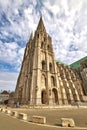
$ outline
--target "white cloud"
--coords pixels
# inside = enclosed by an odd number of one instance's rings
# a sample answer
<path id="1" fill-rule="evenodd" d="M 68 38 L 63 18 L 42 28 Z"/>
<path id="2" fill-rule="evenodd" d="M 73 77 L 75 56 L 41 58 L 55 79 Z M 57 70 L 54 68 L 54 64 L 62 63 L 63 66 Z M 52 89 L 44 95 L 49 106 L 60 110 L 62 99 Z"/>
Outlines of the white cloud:
<path id="1" fill-rule="evenodd" d="M 69 0 L 61 0 L 61 2 L 57 1 L 56 2 L 56 7 L 58 3 L 59 11 L 56 17 L 55 14 L 51 9 L 50 11 L 53 15 L 52 19 L 49 18 L 50 14 L 46 7 L 45 9 L 44 7 L 44 12 L 47 12 L 45 17 L 50 19 L 46 22 L 47 29 L 49 33 L 52 36 L 53 40 L 54 49 L 55 49 L 56 58 L 60 60 L 69 64 L 76 60 L 77 60 L 87 55 L 87 16 L 86 18 L 87 10 L 87 4 L 86 0 L 80 1 L 82 0 L 75 0 L 77 1 Z M 70 48 L 70 47 L 71 45 L 75 46 L 73 47 L 78 49 L 76 50 L 71 51 Z M 54 6 L 55 2 L 54 2 L 53 6 L 49 1 L 48 4 L 49 2 L 48 9 Z M 70 58 L 72 60 L 67 60 Z M 47 20 L 44 17 L 45 21 Z"/>
<path id="2" fill-rule="evenodd" d="M 24 48 L 22 48 L 19 46 L 17 45 L 19 44 L 12 42 L 14 43 L 4 43 L 4 44 L 0 42 L 0 60 L 6 63 L 8 63 L 15 66 L 14 70 L 15 69 L 17 71 L 19 71 L 20 66 L 23 58 L 24 52 Z"/>
<path id="3" fill-rule="evenodd" d="M 72 1 L 74 0 L 60 0 L 62 1 L 56 0 L 57 1 L 50 0 L 46 1 L 40 1 L 44 4 L 39 7 L 38 5 L 38 10 L 37 12 L 36 10 L 37 2 L 39 2 L 39 0 L 38 1 L 36 0 L 33 2 L 31 0 L 29 1 L 26 0 L 25 2 L 22 0 L 17 1 L 17 0 L 14 2 L 16 3 L 7 1 L 7 7 L 3 1 L 1 4 L 5 9 L 6 12 L 8 9 L 7 15 L 6 13 L 8 20 L 9 20 L 11 25 L 10 26 L 6 26 L 5 29 L 6 31 L 3 30 L 3 34 L 6 36 L 9 36 L 9 31 L 12 32 L 12 35 L 16 34 L 21 37 L 21 40 L 24 39 L 27 41 L 29 37 L 31 31 L 35 31 L 38 21 L 40 14 L 41 11 L 43 18 L 45 22 L 46 28 L 48 32 L 52 37 L 54 46 L 55 49 L 55 47 L 57 48 L 55 51 L 57 60 L 59 58 L 64 61 L 64 60 L 60 55 L 61 53 L 58 54 L 58 53 L 60 49 L 63 55 L 63 51 L 67 53 L 66 55 L 68 54 L 69 48 L 71 44 L 72 44 L 81 51 L 83 51 L 83 55 L 85 50 L 85 54 L 87 53 L 86 50 L 86 45 L 87 37 L 86 39 L 87 31 L 87 24 L 86 26 L 87 20 L 87 16 L 86 18 L 87 12 L 87 1 L 85 0 L 81 1 L 81 0 Z M 21 5 L 22 5 L 24 9 L 22 9 Z M 73 58 L 72 56 L 72 62 L 74 59 Z M 21 12 L 22 16 L 20 16 L 20 14 Z M 68 62 L 68 60 L 65 61 Z M 9 53 L 10 55 L 10 50 Z M 15 56 L 16 52 L 14 55 Z M 3 6 L 5 5 L 5 7 Z M 20 11 L 19 13 L 19 9 Z M 39 9 L 40 11 L 39 13 Z M 27 5 L 29 6 L 26 6 Z M 8 7 L 9 6 L 9 9 Z M 56 44 L 58 45 L 55 45 Z M 59 45 L 60 44 L 62 45 Z M 67 57 L 66 58 L 67 60 Z"/>
<path id="4" fill-rule="evenodd" d="M 6 9 L 10 3 L 11 1 L 8 0 L 4 1 L 0 0 L 0 7 L 4 9 Z"/>
<path id="5" fill-rule="evenodd" d="M 44 4 L 45 8 L 49 11 L 50 11 L 55 15 L 57 15 L 59 12 L 59 8 L 58 4 L 56 5 L 52 4 L 51 5 L 49 1 L 45 1 Z"/>
<path id="6" fill-rule="evenodd" d="M 14 91 L 16 86 L 17 79 L 18 75 L 18 73 L 15 73 L 3 72 L 4 73 L 0 72 L 0 90 L 9 90 Z"/>
<path id="7" fill-rule="evenodd" d="M 13 62 L 14 60 L 17 56 L 16 50 L 17 48 L 17 44 L 15 43 L 4 43 L 6 44 L 0 43 L 0 60 L 4 61 Z"/>
<path id="8" fill-rule="evenodd" d="M 51 0 L 45 1 L 47 0 L 42 1 L 38 0 L 14 0 L 16 1 L 8 0 L 4 1 L 0 1 L 0 22 L 2 21 L 3 26 L 0 26 L 0 38 L 5 40 L 5 41 L 1 40 L 0 45 L 0 60 L 5 61 L 13 65 L 15 65 L 15 70 L 19 71 L 23 56 L 25 45 L 27 42 L 32 31 L 34 32 L 36 28 L 41 14 L 42 14 L 45 26 L 47 31 L 51 36 L 53 41 L 53 45 L 56 58 L 56 59 L 66 63 L 69 64 L 85 56 L 87 56 L 87 0 Z M 5 16 L 8 21 L 9 22 L 5 24 L 6 20 L 3 22 L 1 19 L 3 14 L 7 15 Z M 7 41 L 6 40 L 14 38 L 14 40 L 12 41 Z"/>

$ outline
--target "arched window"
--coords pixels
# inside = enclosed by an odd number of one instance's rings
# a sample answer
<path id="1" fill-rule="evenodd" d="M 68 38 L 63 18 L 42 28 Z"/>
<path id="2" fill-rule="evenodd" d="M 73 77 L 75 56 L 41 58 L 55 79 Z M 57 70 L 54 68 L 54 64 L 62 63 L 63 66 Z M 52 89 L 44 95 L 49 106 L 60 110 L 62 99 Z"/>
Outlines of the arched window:
<path id="1" fill-rule="evenodd" d="M 47 48 L 49 51 L 50 48 L 48 44 Z"/>
<path id="2" fill-rule="evenodd" d="M 39 38 L 39 34 L 37 34 L 38 39 Z"/>
<path id="3" fill-rule="evenodd" d="M 46 38 L 44 36 L 44 41 L 46 41 Z"/>
<path id="4" fill-rule="evenodd" d="M 42 62 L 42 70 L 46 70 L 46 64 L 44 60 Z"/>
<path id="5" fill-rule="evenodd" d="M 52 72 L 52 63 L 49 63 L 49 71 Z"/>
<path id="6" fill-rule="evenodd" d="M 55 80 L 53 76 L 51 76 L 51 85 L 54 86 L 55 86 Z"/>
<path id="7" fill-rule="evenodd" d="M 41 48 L 44 49 L 44 43 L 42 42 L 41 44 Z"/>

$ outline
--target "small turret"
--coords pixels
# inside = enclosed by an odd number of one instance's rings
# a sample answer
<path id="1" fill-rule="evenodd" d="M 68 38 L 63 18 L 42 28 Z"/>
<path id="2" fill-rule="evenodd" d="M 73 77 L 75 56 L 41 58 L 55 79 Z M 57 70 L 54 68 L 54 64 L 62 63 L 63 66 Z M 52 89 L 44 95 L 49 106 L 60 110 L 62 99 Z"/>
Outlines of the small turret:
<path id="1" fill-rule="evenodd" d="M 27 46 L 31 46 L 30 45 L 33 39 L 33 33 L 31 33 L 30 36 L 30 38 L 27 44 Z"/>

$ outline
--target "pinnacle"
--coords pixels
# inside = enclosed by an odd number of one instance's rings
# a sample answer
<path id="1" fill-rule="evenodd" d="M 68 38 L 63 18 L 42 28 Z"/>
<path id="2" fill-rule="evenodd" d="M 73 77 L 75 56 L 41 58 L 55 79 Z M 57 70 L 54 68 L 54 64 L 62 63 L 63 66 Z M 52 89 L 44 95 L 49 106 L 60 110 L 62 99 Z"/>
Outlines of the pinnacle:
<path id="1" fill-rule="evenodd" d="M 37 30 L 41 30 L 41 31 L 45 30 L 45 28 L 42 17 L 41 15 L 37 28 Z"/>

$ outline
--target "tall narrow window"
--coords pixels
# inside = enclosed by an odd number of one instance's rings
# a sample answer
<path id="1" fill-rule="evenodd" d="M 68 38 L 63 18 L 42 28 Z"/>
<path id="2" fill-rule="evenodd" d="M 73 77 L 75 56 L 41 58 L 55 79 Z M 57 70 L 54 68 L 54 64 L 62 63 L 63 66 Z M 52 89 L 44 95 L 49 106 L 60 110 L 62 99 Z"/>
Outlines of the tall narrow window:
<path id="1" fill-rule="evenodd" d="M 41 44 L 41 48 L 44 49 L 44 43 L 42 42 Z"/>
<path id="2" fill-rule="evenodd" d="M 52 72 L 52 63 L 49 63 L 49 71 Z"/>
<path id="3" fill-rule="evenodd" d="M 46 64 L 44 60 L 42 62 L 42 70 L 46 70 Z"/>
<path id="4" fill-rule="evenodd" d="M 47 47 L 48 51 L 50 47 L 49 48 L 49 44 Z"/>
<path id="5" fill-rule="evenodd" d="M 44 41 L 46 41 L 46 38 L 44 36 Z"/>
<path id="6" fill-rule="evenodd" d="M 37 34 L 38 39 L 39 38 L 39 34 Z"/>
<path id="7" fill-rule="evenodd" d="M 51 85 L 54 86 L 55 86 L 55 80 L 53 76 L 51 76 Z"/>

